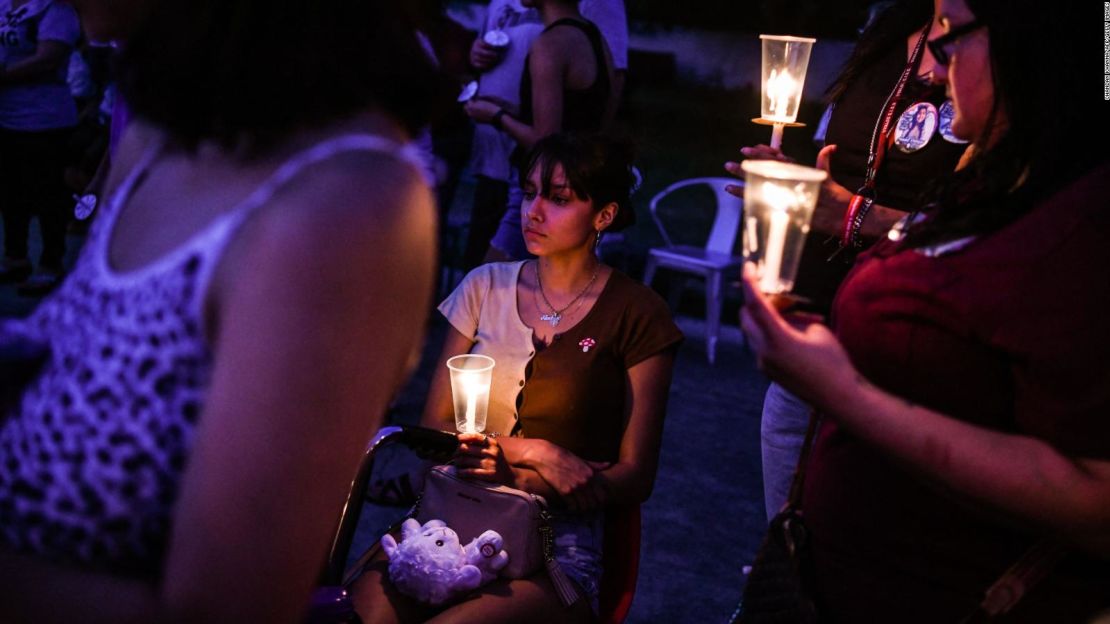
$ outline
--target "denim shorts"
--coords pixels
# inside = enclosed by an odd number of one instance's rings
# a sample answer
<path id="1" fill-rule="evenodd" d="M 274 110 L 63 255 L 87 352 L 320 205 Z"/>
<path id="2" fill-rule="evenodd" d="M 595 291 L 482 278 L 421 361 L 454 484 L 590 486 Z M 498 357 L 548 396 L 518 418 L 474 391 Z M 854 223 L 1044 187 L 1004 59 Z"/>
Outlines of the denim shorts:
<path id="1" fill-rule="evenodd" d="M 588 601 L 595 614 L 599 612 L 599 592 L 602 573 L 602 549 L 604 534 L 604 514 L 600 511 L 579 514 L 568 512 L 558 512 L 552 513 L 551 525 L 555 533 L 555 558 L 562 570 L 578 587 Z"/>

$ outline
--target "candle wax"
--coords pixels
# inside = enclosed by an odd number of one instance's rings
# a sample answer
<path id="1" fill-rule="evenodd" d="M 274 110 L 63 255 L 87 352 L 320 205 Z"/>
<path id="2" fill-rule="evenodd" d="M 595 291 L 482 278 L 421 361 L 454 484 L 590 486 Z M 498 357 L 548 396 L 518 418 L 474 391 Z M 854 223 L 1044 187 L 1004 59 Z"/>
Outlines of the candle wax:
<path id="1" fill-rule="evenodd" d="M 465 426 L 467 433 L 477 433 L 476 428 L 476 414 L 477 392 L 470 388 L 468 388 L 466 400 Z"/>
<path id="2" fill-rule="evenodd" d="M 786 211 L 778 209 L 771 209 L 769 230 L 760 281 L 760 289 L 766 293 L 775 293 L 780 292 L 779 281 L 785 245 L 789 216 Z"/>

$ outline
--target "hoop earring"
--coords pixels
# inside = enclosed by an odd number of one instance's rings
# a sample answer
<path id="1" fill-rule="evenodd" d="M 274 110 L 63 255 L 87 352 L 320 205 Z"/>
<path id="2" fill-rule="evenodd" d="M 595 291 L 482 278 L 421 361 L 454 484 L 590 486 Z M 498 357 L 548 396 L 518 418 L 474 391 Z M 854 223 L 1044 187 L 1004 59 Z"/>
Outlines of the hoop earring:
<path id="1" fill-rule="evenodd" d="M 599 246 L 602 234 L 602 230 L 596 230 L 596 232 L 594 248 L 596 250 Z"/>

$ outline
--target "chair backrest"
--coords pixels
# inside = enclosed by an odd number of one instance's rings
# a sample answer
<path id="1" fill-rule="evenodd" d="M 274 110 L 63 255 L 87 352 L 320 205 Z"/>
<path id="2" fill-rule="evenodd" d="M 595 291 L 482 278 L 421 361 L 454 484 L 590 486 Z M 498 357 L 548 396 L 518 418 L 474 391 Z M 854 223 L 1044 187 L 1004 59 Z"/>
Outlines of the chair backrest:
<path id="1" fill-rule="evenodd" d="M 639 505 L 624 507 L 614 507 L 606 511 L 603 556 L 603 575 L 600 583 L 599 602 L 599 621 L 603 624 L 621 624 L 627 617 L 631 607 L 637 583 L 640 556 L 641 534 L 641 511 Z"/>
<path id="2" fill-rule="evenodd" d="M 367 489 L 373 470 L 375 455 L 390 444 L 400 444 L 409 448 L 420 457 L 431 458 L 442 464 L 451 458 L 458 443 L 454 434 L 413 426 L 383 426 L 371 440 L 348 492 L 325 565 L 318 583 L 325 586 L 339 585 L 345 579 L 347 559 L 360 520 Z"/>
<path id="3" fill-rule="evenodd" d="M 725 254 L 732 254 L 742 215 L 742 200 L 727 192 L 725 188 L 730 185 L 742 187 L 744 182 L 735 178 L 715 177 L 702 177 L 683 180 L 673 183 L 655 195 L 650 201 L 649 208 L 653 220 L 668 247 L 675 246 L 673 241 L 658 214 L 658 205 L 667 196 L 680 189 L 697 185 L 705 185 L 713 190 L 716 201 L 716 214 L 705 247 L 709 251 Z"/>

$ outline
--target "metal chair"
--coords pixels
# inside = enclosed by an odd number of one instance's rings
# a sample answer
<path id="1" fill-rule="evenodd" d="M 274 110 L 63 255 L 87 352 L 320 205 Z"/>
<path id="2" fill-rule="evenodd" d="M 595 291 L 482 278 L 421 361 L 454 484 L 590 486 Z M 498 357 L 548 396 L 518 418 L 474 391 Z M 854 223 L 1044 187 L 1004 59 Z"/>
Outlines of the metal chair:
<path id="1" fill-rule="evenodd" d="M 644 272 L 643 282 L 650 286 L 658 268 L 664 268 L 701 277 L 705 279 L 706 313 L 706 345 L 708 362 L 714 363 L 719 333 L 720 317 L 725 282 L 724 273 L 739 275 L 743 260 L 741 256 L 732 253 L 742 216 L 742 200 L 724 190 L 727 185 L 743 186 L 743 182 L 734 178 L 707 177 L 682 180 L 670 185 L 652 198 L 649 207 L 651 215 L 665 243 L 664 247 L 650 248 Z M 707 186 L 713 191 L 716 201 L 716 211 L 711 230 L 704 246 L 696 246 L 675 244 L 658 213 L 659 203 L 676 191 L 699 185 Z"/>
<path id="2" fill-rule="evenodd" d="M 404 425 L 383 427 L 371 440 L 360 464 L 358 472 L 352 482 L 329 553 L 327 563 L 319 583 L 324 586 L 345 584 L 347 575 L 347 559 L 362 513 L 368 487 L 373 472 L 376 454 L 384 448 L 392 444 L 405 445 L 421 458 L 443 463 L 450 460 L 459 444 L 454 434 L 421 427 Z"/>
<path id="3" fill-rule="evenodd" d="M 400 444 L 410 448 L 417 456 L 442 463 L 450 459 L 458 445 L 456 437 L 449 433 L 413 426 L 386 426 L 379 430 L 369 443 L 358 470 L 353 479 L 337 525 L 335 534 L 305 621 L 308 624 L 344 624 L 360 622 L 345 587 L 356 577 L 361 564 L 369 559 L 379 546 L 377 544 L 353 566 L 349 569 L 347 565 L 348 557 L 362 514 L 367 490 L 373 471 L 377 452 L 392 445 Z"/>
<path id="4" fill-rule="evenodd" d="M 457 438 L 451 433 L 414 426 L 384 426 L 370 442 L 351 487 L 311 607 L 307 621 L 311 624 L 333 624 L 356 621 L 352 606 L 344 588 L 355 580 L 366 563 L 376 555 L 381 545 L 377 542 L 348 567 L 348 556 L 360 519 L 373 473 L 376 454 L 389 446 L 399 444 L 409 448 L 420 458 L 440 463 L 448 462 L 457 447 Z M 606 513 L 602 576 L 599 596 L 600 614 L 599 621 L 603 624 L 621 624 L 628 615 L 637 584 L 641 537 L 640 506 L 610 508 Z M 393 499 L 386 504 L 398 504 Z"/>

